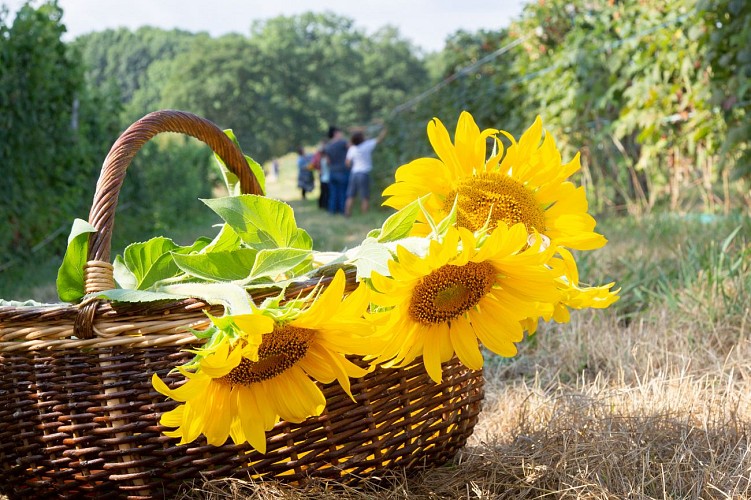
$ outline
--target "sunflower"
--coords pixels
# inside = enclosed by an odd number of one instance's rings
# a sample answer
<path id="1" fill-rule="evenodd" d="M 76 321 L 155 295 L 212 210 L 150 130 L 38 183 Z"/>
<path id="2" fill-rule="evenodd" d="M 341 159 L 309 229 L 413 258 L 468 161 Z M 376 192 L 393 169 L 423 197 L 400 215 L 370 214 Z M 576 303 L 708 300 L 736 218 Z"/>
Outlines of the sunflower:
<path id="1" fill-rule="evenodd" d="M 603 309 L 608 307 L 618 300 L 620 289 L 613 289 L 614 282 L 599 286 L 584 286 L 579 281 L 579 276 L 576 262 L 571 252 L 563 248 L 557 247 L 555 256 L 547 264 L 557 276 L 556 283 L 561 294 L 560 302 L 541 304 L 537 316 L 528 318 L 522 321 L 522 326 L 530 335 L 536 332 L 539 319 L 546 321 L 552 319 L 559 323 L 567 323 L 570 319 L 569 309 L 583 309 L 588 308 Z"/>
<path id="2" fill-rule="evenodd" d="M 547 264 L 558 271 L 559 277 L 557 281 L 563 296 L 560 302 L 555 305 L 552 318 L 559 323 L 564 323 L 570 320 L 568 308 L 577 309 L 591 308 L 602 309 L 607 308 L 619 299 L 618 294 L 621 289 L 613 290 L 614 282 L 600 286 L 584 286 L 580 284 L 576 262 L 570 251 L 559 247 L 556 257 Z"/>
<path id="3" fill-rule="evenodd" d="M 546 264 L 553 250 L 541 248 L 541 238 L 529 246 L 527 229 L 521 223 L 508 228 L 502 221 L 479 246 L 474 234 L 465 228 L 449 228 L 442 241 L 431 240 L 429 249 L 424 257 L 413 254 L 402 246 L 397 246 L 397 260 L 389 261 L 390 278 L 374 272 L 371 276 L 373 286 L 377 292 L 373 295 L 372 302 L 384 309 L 387 319 L 379 328 L 389 339 L 378 362 L 386 361 L 386 366 L 404 366 L 422 354 L 427 374 L 438 383 L 442 377 L 441 364 L 456 354 L 464 365 L 475 370 L 482 368 L 483 360 L 478 344 L 478 340 L 493 352 L 506 357 L 514 356 L 518 352 L 514 343 L 523 339 L 521 321 L 529 317 L 536 317 L 541 303 L 554 304 L 560 299 L 560 292 L 555 281 L 556 276 Z"/>
<path id="4" fill-rule="evenodd" d="M 369 291 L 363 283 L 343 300 L 345 282 L 344 273 L 340 270 L 325 291 L 318 296 L 311 306 L 290 321 L 280 322 L 264 315 L 262 311 L 232 317 L 233 324 L 250 337 L 262 333 L 260 345 L 256 346 L 242 338 L 233 342 L 227 336 L 202 357 L 196 370 L 178 369 L 188 379 L 185 384 L 172 390 L 154 374 L 152 381 L 155 389 L 162 394 L 183 403 L 173 410 L 162 415 L 160 424 L 178 429 L 164 433 L 172 437 L 179 437 L 181 444 L 191 442 L 203 433 L 211 445 L 221 445 L 230 437 L 237 444 L 248 442 L 263 454 L 266 448 L 265 432 L 271 429 L 280 418 L 289 422 L 299 423 L 309 417 L 322 414 L 326 402 L 323 394 L 314 380 L 324 383 L 338 382 L 351 397 L 349 377 L 363 377 L 368 372 L 346 359 L 345 354 L 369 354 L 379 343 L 372 337 L 373 327 L 363 316 L 369 304 Z"/>
<path id="5" fill-rule="evenodd" d="M 522 222 L 530 234 L 535 231 L 546 236 L 556 245 L 579 250 L 588 250 L 602 247 L 607 239 L 594 231 L 596 221 L 587 213 L 588 207 L 583 187 L 576 187 L 567 179 L 580 169 L 579 154 L 565 165 L 550 133 L 544 133 L 539 116 L 517 142 L 509 133 L 492 129 L 480 130 L 470 113 L 462 112 L 458 121 L 453 142 L 441 121 L 435 118 L 427 125 L 428 138 L 438 158 L 420 158 L 398 168 L 395 174 L 395 182 L 384 190 L 383 195 L 389 197 L 383 204 L 399 210 L 419 197 L 428 196 L 424 207 L 436 220 L 440 220 L 450 212 L 456 200 L 457 210 L 457 224 L 475 232 L 487 225 L 492 230 L 500 221 L 509 226 Z M 488 158 L 486 146 L 489 138 L 495 138 L 497 153 Z M 512 142 L 506 152 L 497 137 L 500 132 Z M 415 234 L 427 234 L 428 226 L 421 224 L 415 227 Z"/>

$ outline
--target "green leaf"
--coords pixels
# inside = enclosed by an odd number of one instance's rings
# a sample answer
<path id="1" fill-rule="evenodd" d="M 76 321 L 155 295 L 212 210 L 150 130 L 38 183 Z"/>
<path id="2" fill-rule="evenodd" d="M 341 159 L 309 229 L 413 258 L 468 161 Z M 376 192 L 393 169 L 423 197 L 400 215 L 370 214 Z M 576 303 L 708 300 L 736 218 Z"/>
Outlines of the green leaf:
<path id="1" fill-rule="evenodd" d="M 265 184 L 265 175 L 262 166 L 248 155 L 244 155 L 245 158 L 252 172 L 257 179 L 261 188 L 262 192 L 265 196 L 266 191 Z"/>
<path id="2" fill-rule="evenodd" d="M 126 289 L 136 289 L 138 285 L 138 280 L 133 272 L 129 270 L 122 257 L 123 256 L 118 255 L 113 263 L 114 269 L 114 278 L 119 287 Z"/>
<path id="3" fill-rule="evenodd" d="M 386 246 L 374 240 L 367 239 L 359 246 L 348 250 L 345 254 L 348 259 L 346 263 L 355 265 L 357 269 L 357 279 L 359 282 L 361 278 L 369 278 L 372 272 L 376 271 L 380 274 L 388 276 L 390 272 L 388 268 L 388 262 L 392 257 L 390 252 Z"/>
<path id="4" fill-rule="evenodd" d="M 383 224 L 379 235 L 376 239 L 380 242 L 388 242 L 398 240 L 408 236 L 414 225 L 421 208 L 419 201 L 415 200 L 388 218 Z"/>
<path id="5" fill-rule="evenodd" d="M 242 195 L 215 199 L 201 200 L 220 216 L 237 234 L 243 242 L 256 249 L 270 249 L 286 247 L 298 248 L 308 250 L 312 249 L 312 240 L 304 230 L 297 228 L 292 208 L 286 203 L 261 196 L 253 195 Z"/>
<path id="6" fill-rule="evenodd" d="M 292 248 L 310 250 L 313 248 L 313 241 L 309 234 L 304 229 L 298 228 L 295 234 L 290 242 L 288 246 Z"/>
<path id="7" fill-rule="evenodd" d="M 217 155 L 217 154 L 213 154 L 215 159 L 219 165 L 225 185 L 230 196 L 236 196 L 242 194 L 240 186 L 239 178 L 232 172 L 228 169 L 222 159 Z"/>
<path id="8" fill-rule="evenodd" d="M 241 241 L 239 237 L 230 226 L 222 223 L 220 231 L 217 235 L 202 251 L 203 253 L 214 252 L 221 252 L 234 250 L 240 247 Z"/>
<path id="9" fill-rule="evenodd" d="M 167 293 L 162 291 L 140 290 L 124 289 L 113 289 L 105 291 L 89 295 L 89 296 L 111 300 L 117 302 L 127 302 L 131 303 L 148 302 L 167 300 L 178 300 L 190 297 L 189 295 L 171 293 Z"/>
<path id="10" fill-rule="evenodd" d="M 62 263 L 58 271 L 56 283 L 58 295 L 61 300 L 67 302 L 75 302 L 81 299 L 85 294 L 83 268 L 88 259 L 88 245 L 90 233 L 96 232 L 96 228 L 83 219 L 75 219 L 68 239 L 68 243 Z"/>
<path id="11" fill-rule="evenodd" d="M 214 156 L 218 164 L 230 196 L 236 196 L 242 194 L 238 177 L 228 169 L 224 162 L 216 153 Z M 257 179 L 262 190 L 262 194 L 265 193 L 265 175 L 260 164 L 247 155 L 244 155 L 250 169 L 253 174 Z M 228 129 L 223 131 L 242 152 L 239 142 L 231 129 Z"/>
<path id="12" fill-rule="evenodd" d="M 259 251 L 255 263 L 249 277 L 249 281 L 253 281 L 263 277 L 276 278 L 281 275 L 286 275 L 293 274 L 291 271 L 306 261 L 312 262 L 312 251 L 308 250 L 293 248 L 280 248 L 276 249 L 266 249 Z"/>
<path id="13" fill-rule="evenodd" d="M 146 242 L 133 243 L 126 248 L 122 258 L 118 257 L 115 261 L 115 273 L 117 284 L 123 288 L 144 290 L 152 287 L 158 282 L 175 277 L 181 274 L 181 270 L 174 261 L 173 256 L 177 254 L 189 254 L 201 251 L 211 243 L 207 238 L 199 238 L 191 246 L 179 246 L 170 239 L 163 237 L 156 237 Z"/>
<path id="14" fill-rule="evenodd" d="M 183 271 L 191 276 L 210 281 L 235 281 L 247 278 L 256 260 L 257 250 L 250 248 L 240 248 L 230 251 L 215 251 L 207 253 L 198 253 L 183 255 L 176 253 L 172 254 L 175 264 Z"/>
<path id="15" fill-rule="evenodd" d="M 724 239 L 721 246 L 721 250 L 722 254 L 725 254 L 735 238 L 739 232 L 743 228 L 739 225 Z"/>
<path id="16" fill-rule="evenodd" d="M 454 199 L 454 202 L 451 210 L 447 216 L 437 222 L 433 218 L 428 211 L 423 205 L 422 201 L 425 197 L 416 200 L 418 206 L 428 224 L 431 228 L 431 236 L 439 238 L 445 234 L 449 227 L 456 224 L 457 210 L 457 203 L 458 197 Z"/>
<path id="17" fill-rule="evenodd" d="M 171 294 L 175 294 L 202 299 L 211 304 L 219 304 L 228 309 L 229 314 L 249 314 L 253 312 L 251 305 L 252 299 L 243 287 L 229 283 L 184 283 L 161 287 L 160 291 Z"/>
<path id="18" fill-rule="evenodd" d="M 123 259 L 126 266 L 136 279 L 136 289 L 147 289 L 158 281 L 173 277 L 178 274 L 180 270 L 174 262 L 171 253 L 181 248 L 170 239 L 165 237 L 156 237 L 146 242 L 133 243 L 126 248 L 123 255 Z"/>
<path id="19" fill-rule="evenodd" d="M 457 204 L 458 196 L 454 201 L 452 208 L 445 218 L 438 222 L 436 227 L 437 231 L 436 236 L 441 235 L 441 236 L 445 235 L 449 227 L 456 225 L 457 215 Z M 486 228 L 488 224 L 486 221 Z"/>

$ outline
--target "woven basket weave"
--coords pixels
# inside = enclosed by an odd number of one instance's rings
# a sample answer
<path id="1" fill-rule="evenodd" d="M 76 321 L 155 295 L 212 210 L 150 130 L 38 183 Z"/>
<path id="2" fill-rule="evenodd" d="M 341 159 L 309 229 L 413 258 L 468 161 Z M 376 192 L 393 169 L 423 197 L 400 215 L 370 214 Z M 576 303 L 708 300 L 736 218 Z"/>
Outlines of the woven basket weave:
<path id="1" fill-rule="evenodd" d="M 351 484 L 388 470 L 413 469 L 446 463 L 465 443 L 477 421 L 483 394 L 483 372 L 467 370 L 456 358 L 443 365 L 444 382 L 436 384 L 429 379 L 420 359 L 403 369 L 379 369 L 352 383 L 353 402 L 336 383 L 321 386 L 328 404 L 323 414 L 296 425 L 282 421 L 267 436 L 267 453 L 262 455 L 246 445 L 210 446 L 202 439 L 178 447 L 176 439 L 163 436 L 159 416 L 178 404 L 157 393 L 151 386 L 151 375 L 156 373 L 173 389 L 184 377 L 168 375 L 169 370 L 192 357 L 182 350 L 198 343 L 188 330 L 208 327 L 205 309 L 221 315 L 222 309 L 194 299 L 172 302 L 128 304 L 97 300 L 75 305 L 24 307 L 0 307 L 0 491 L 14 498 L 61 497 L 124 498 L 169 498 L 179 490 L 183 479 L 237 477 L 302 482 L 311 476 Z M 238 177 L 244 193 L 262 192 L 239 149 L 215 125 L 192 114 L 175 111 L 153 112 L 132 125 L 118 139 L 105 160 L 88 221 L 98 230 L 90 237 L 89 258 L 84 270 L 87 293 L 114 288 L 110 249 L 115 209 L 127 166 L 143 144 L 160 132 L 177 132 L 196 137 L 209 145 Z M 312 282 L 289 288 L 290 297 L 316 284 Z M 354 274 L 348 275 L 348 290 L 354 289 Z"/>

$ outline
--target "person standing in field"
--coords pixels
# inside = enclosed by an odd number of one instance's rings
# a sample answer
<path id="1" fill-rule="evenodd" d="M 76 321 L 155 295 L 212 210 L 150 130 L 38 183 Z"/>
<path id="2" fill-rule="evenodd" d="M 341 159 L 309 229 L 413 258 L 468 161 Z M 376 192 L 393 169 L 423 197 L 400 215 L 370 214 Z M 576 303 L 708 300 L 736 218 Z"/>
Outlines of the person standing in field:
<path id="1" fill-rule="evenodd" d="M 330 126 L 328 133 L 329 141 L 324 148 L 324 154 L 328 160 L 329 168 L 329 202 L 328 206 L 329 212 L 333 214 L 344 213 L 345 209 L 346 193 L 349 180 L 349 171 L 345 163 L 348 147 L 347 141 L 344 138 L 341 130 L 334 126 Z"/>
<path id="2" fill-rule="evenodd" d="M 369 210 L 370 187 L 370 177 L 373 166 L 372 161 L 372 153 L 378 143 L 380 143 L 386 134 L 386 128 L 382 128 L 378 137 L 366 140 L 363 131 L 355 131 L 351 137 L 351 145 L 347 151 L 346 160 L 347 167 L 350 168 L 350 177 L 347 190 L 347 195 L 345 205 L 345 216 L 350 217 L 356 196 L 360 198 L 360 203 L 361 213 L 365 213 Z"/>
<path id="3" fill-rule="evenodd" d="M 301 195 L 302 199 L 306 199 L 306 194 L 314 189 L 314 175 L 311 163 L 313 156 L 312 154 L 306 155 L 303 147 L 301 145 L 298 149 L 298 187 L 301 191 Z"/>
<path id="4" fill-rule="evenodd" d="M 314 164 L 319 172 L 319 185 L 320 187 L 318 205 L 319 209 L 328 210 L 329 204 L 329 185 L 330 177 L 329 162 L 327 157 L 323 153 L 326 142 L 322 141 L 320 148 L 317 153 L 318 160 L 317 165 L 314 158 Z"/>

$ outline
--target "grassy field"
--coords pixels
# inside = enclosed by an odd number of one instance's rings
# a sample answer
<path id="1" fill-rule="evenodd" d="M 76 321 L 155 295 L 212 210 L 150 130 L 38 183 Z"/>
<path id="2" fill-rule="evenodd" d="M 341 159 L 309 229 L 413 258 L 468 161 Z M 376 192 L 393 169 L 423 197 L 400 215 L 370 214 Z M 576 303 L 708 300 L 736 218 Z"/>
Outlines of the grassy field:
<path id="1" fill-rule="evenodd" d="M 681 498 L 751 498 L 751 246 L 751 224 L 747 218 L 717 218 L 662 215 L 639 219 L 603 219 L 599 227 L 611 242 L 604 248 L 580 258 L 583 279 L 596 283 L 615 280 L 622 289 L 622 298 L 611 310 L 574 312 L 570 324 L 545 324 L 536 335 L 520 344 L 520 354 L 514 359 L 491 359 L 485 368 L 486 394 L 481 419 L 465 450 L 446 466 L 406 477 L 396 474 L 387 487 L 337 488 L 315 482 L 297 489 L 274 483 L 257 484 L 236 480 L 187 485 L 182 499 L 313 499 L 556 498 Z M 283 161 L 280 179 L 268 179 L 268 195 L 288 201 L 295 209 L 298 225 L 310 231 L 319 250 L 337 250 L 357 244 L 371 228 L 377 226 L 389 213 L 375 209 L 365 216 L 356 212 L 351 218 L 334 217 L 317 209 L 317 193 L 303 201 L 295 186 L 293 159 Z M 202 227 L 185 233 L 208 234 L 210 228 Z"/>
<path id="2" fill-rule="evenodd" d="M 184 498 L 312 499 L 515 498 L 751 498 L 751 317 L 751 226 L 747 218 L 714 218 L 663 215 L 640 220 L 621 219 L 603 220 L 599 228 L 610 240 L 609 246 L 581 258 L 582 276 L 594 283 L 615 280 L 622 288 L 622 299 L 611 310 L 574 312 L 570 324 L 549 324 L 520 345 L 520 355 L 513 359 L 492 359 L 485 368 L 486 394 L 481 419 L 465 450 L 451 464 L 410 477 L 395 475 L 389 487 L 335 488 L 317 482 L 298 489 L 274 483 L 256 484 L 240 480 L 209 482 L 185 491 Z M 299 225 L 309 230 L 318 244 L 334 250 L 355 243 L 387 213 L 333 219 L 317 211 L 313 201 L 302 201 L 283 169 L 281 180 L 269 180 L 269 195 L 288 200 L 296 210 Z"/>

